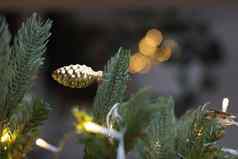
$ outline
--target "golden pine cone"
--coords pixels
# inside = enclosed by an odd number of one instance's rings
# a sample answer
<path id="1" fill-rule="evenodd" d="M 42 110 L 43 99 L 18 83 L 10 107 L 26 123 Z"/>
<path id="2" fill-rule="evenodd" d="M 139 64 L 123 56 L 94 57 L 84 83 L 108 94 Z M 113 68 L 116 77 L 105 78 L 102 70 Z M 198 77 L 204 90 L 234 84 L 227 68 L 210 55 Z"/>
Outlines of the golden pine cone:
<path id="1" fill-rule="evenodd" d="M 77 64 L 75 65 L 71 65 L 62 67 L 55 70 L 52 74 L 53 79 L 57 81 L 59 83 L 67 87 L 74 88 L 83 88 L 87 87 L 93 83 L 102 79 L 102 76 L 103 72 L 101 71 L 95 71 L 90 67 L 85 66 L 87 65 L 81 65 Z"/>

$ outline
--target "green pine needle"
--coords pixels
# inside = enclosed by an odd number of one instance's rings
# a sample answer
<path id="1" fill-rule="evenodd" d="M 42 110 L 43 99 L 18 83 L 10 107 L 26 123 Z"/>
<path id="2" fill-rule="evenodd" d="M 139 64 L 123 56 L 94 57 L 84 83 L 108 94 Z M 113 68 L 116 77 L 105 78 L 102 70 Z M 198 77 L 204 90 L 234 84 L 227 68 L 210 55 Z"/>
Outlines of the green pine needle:
<path id="1" fill-rule="evenodd" d="M 212 120 L 207 120 L 206 115 L 208 110 L 201 106 L 196 109 L 191 110 L 184 114 L 178 122 L 177 127 L 176 148 L 177 152 L 185 157 L 189 159 L 199 159 L 208 158 L 215 159 L 217 155 L 220 150 L 216 148 L 216 145 L 212 144 L 216 141 L 220 139 L 218 138 L 223 135 L 224 131 L 224 129 L 221 125 L 216 119 Z"/>
<path id="2" fill-rule="evenodd" d="M 122 102 L 124 98 L 126 89 L 127 87 L 127 82 L 129 78 L 128 69 L 129 63 L 130 51 L 126 49 L 122 48 L 120 48 L 115 56 L 111 58 L 105 67 L 102 82 L 99 87 L 94 101 L 93 110 L 94 115 L 95 119 L 98 123 L 105 124 L 105 121 L 106 115 L 114 104 Z"/>
<path id="3" fill-rule="evenodd" d="M 143 137 L 144 131 L 148 126 L 153 116 L 154 112 L 156 112 L 156 105 L 151 103 L 150 97 L 149 94 L 149 89 L 142 89 L 137 93 L 129 99 L 129 101 L 120 105 L 120 113 L 125 124 L 126 130 L 125 139 L 126 151 L 128 151 L 132 149 L 137 139 Z"/>
<path id="4" fill-rule="evenodd" d="M 145 135 L 141 140 L 140 139 L 136 148 L 140 155 L 145 159 L 155 159 L 159 158 L 164 159 L 175 158 L 175 138 L 176 134 L 175 123 L 176 121 L 174 111 L 174 102 L 172 98 L 170 97 L 159 97 L 155 104 L 157 109 L 156 113 L 154 115 L 153 119 L 150 123 L 145 133 Z"/>
<path id="5" fill-rule="evenodd" d="M 41 100 L 42 99 L 35 98 L 37 99 L 33 99 L 30 101 L 24 101 L 16 107 L 16 108 L 12 114 L 9 121 L 10 121 L 10 125 L 12 128 L 12 130 L 17 130 L 24 134 L 25 133 L 26 133 L 37 130 L 38 126 L 40 126 L 41 125 L 43 121 L 47 119 L 48 113 L 50 109 L 49 105 Z"/>
<path id="6" fill-rule="evenodd" d="M 1 73 L 0 80 L 0 93 L 1 91 L 0 100 L 0 110 L 1 114 L 0 116 L 0 120 L 4 120 L 4 119 L 6 115 L 6 109 L 5 105 L 6 101 L 6 97 L 8 90 L 9 74 L 9 67 L 8 62 L 9 64 L 10 47 L 9 44 L 11 40 L 11 35 L 8 29 L 8 26 L 6 20 L 3 16 L 0 16 L 0 55 L 0 75 Z M 1 127 L 0 130 L 1 132 Z"/>
<path id="7" fill-rule="evenodd" d="M 11 80 L 9 84 L 9 89 L 7 99 L 8 108 L 11 109 L 15 107 L 22 99 L 24 95 L 31 87 L 32 78 L 36 72 L 39 68 L 43 61 L 42 55 L 46 50 L 46 46 L 48 39 L 50 35 L 49 31 L 51 27 L 52 21 L 47 20 L 44 24 L 36 14 L 33 14 L 22 26 L 18 31 L 17 35 L 14 39 L 14 43 L 11 52 L 10 61 L 11 67 Z"/>
<path id="8" fill-rule="evenodd" d="M 33 77 L 36 73 L 43 62 L 43 58 L 42 56 L 46 50 L 46 45 L 50 35 L 49 31 L 51 27 L 52 22 L 48 20 L 44 24 L 36 14 L 33 14 L 22 26 L 18 31 L 11 47 L 10 45 L 11 37 L 5 18 L 0 17 L 0 69 L 1 76 L 0 79 L 0 128 L 0 135 L 7 135 L 4 140 L 0 142 L 0 159 L 21 159 L 26 158 L 26 154 L 31 150 L 38 132 L 38 128 L 47 117 L 48 113 L 48 105 L 40 100 L 41 99 L 22 100 L 27 98 L 26 94 L 31 87 Z"/>

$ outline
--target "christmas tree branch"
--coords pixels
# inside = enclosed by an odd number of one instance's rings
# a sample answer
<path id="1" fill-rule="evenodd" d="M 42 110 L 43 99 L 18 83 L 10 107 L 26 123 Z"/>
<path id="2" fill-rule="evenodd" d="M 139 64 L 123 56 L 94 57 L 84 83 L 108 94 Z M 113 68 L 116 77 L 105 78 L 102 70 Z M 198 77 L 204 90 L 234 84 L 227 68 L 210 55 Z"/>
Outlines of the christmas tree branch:
<path id="1" fill-rule="evenodd" d="M 120 103 L 124 100 L 125 93 L 127 86 L 127 82 L 129 78 L 128 69 L 129 63 L 130 51 L 126 49 L 122 48 L 120 48 L 115 56 L 111 58 L 105 67 L 104 71 L 103 76 L 102 82 L 97 90 L 96 96 L 94 100 L 93 111 L 95 119 L 100 123 L 103 124 L 105 123 L 105 119 L 106 115 L 114 104 L 116 103 Z"/>
<path id="2" fill-rule="evenodd" d="M 7 96 L 7 103 L 9 112 L 20 102 L 24 95 L 31 87 L 32 78 L 42 63 L 43 59 L 42 55 L 46 50 L 46 46 L 48 39 L 50 35 L 49 31 L 51 27 L 52 22 L 48 20 L 44 24 L 39 18 L 36 14 L 34 14 L 24 23 L 23 23 L 22 27 L 18 30 L 17 35 L 14 39 L 14 43 L 11 52 L 10 60 L 11 68 L 11 80 L 8 85 L 9 89 Z"/>
<path id="3" fill-rule="evenodd" d="M 0 57 L 1 55 L 0 71 L 1 75 L 0 80 L 0 122 L 0 159 L 21 159 L 25 158 L 27 153 L 31 150 L 35 139 L 38 133 L 38 128 L 41 124 L 43 120 L 45 120 L 48 114 L 48 105 L 40 100 L 41 99 L 32 98 L 30 94 L 26 95 L 31 87 L 32 79 L 35 75 L 43 61 L 42 55 L 46 50 L 46 45 L 50 35 L 49 31 L 51 27 L 51 21 L 42 22 L 40 18 L 34 13 L 22 26 L 18 31 L 12 46 L 9 45 L 11 38 L 11 36 L 7 28 L 6 20 L 0 16 L 0 38 L 1 42 L 0 47 Z"/>

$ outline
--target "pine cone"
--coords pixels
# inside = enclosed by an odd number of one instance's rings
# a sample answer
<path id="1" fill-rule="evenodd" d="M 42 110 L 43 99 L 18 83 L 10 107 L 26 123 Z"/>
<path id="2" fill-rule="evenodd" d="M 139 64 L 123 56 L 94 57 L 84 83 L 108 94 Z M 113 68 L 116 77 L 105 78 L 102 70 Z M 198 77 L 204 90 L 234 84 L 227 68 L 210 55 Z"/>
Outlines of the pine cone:
<path id="1" fill-rule="evenodd" d="M 57 81 L 59 83 L 67 87 L 74 88 L 83 88 L 87 87 L 93 83 L 102 79 L 102 76 L 103 72 L 101 71 L 95 71 L 90 67 L 85 66 L 87 65 L 81 65 L 77 64 L 75 65 L 71 65 L 62 67 L 54 71 L 52 74 L 53 79 Z"/>

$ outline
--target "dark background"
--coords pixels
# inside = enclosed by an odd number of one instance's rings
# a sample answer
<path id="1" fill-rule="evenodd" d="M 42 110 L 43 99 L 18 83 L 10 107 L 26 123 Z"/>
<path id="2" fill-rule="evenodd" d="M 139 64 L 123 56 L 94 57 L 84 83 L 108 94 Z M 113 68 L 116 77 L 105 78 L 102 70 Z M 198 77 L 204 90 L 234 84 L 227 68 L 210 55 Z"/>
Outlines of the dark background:
<path id="1" fill-rule="evenodd" d="M 178 46 L 173 52 L 173 58 L 168 62 L 159 65 L 153 68 L 149 73 L 140 75 L 133 75 L 128 90 L 129 94 L 134 92 L 144 86 L 151 86 L 155 94 L 162 95 L 173 95 L 176 101 L 176 112 L 178 116 L 190 107 L 199 105 L 210 102 L 213 108 L 221 109 L 222 98 L 227 96 L 231 100 L 229 112 L 238 113 L 237 83 L 238 79 L 237 70 L 238 66 L 237 62 L 238 58 L 237 50 L 238 24 L 238 1 L 185 1 L 177 0 L 172 2 L 158 1 L 128 1 L 78 1 L 70 0 L 66 1 L 60 0 L 56 2 L 43 0 L 39 1 L 12 1 L 2 1 L 0 4 L 1 13 L 7 17 L 12 33 L 15 33 L 24 19 L 36 11 L 44 18 L 49 18 L 53 20 L 52 36 L 48 45 L 45 63 L 33 87 L 34 93 L 41 96 L 53 106 L 53 109 L 41 132 L 41 136 L 51 143 L 57 145 L 66 133 L 73 129 L 73 122 L 70 111 L 73 105 L 79 105 L 83 108 L 90 106 L 96 91 L 97 85 L 95 84 L 85 89 L 72 89 L 63 87 L 52 80 L 50 75 L 53 70 L 64 65 L 75 64 L 85 64 L 92 67 L 96 70 L 101 70 L 106 62 L 117 50 L 121 46 L 129 48 L 136 52 L 138 42 L 150 28 L 159 28 L 165 37 L 175 40 Z M 70 136 L 66 141 L 64 151 L 60 154 L 60 158 L 65 159 L 76 159 L 83 155 L 82 149 L 76 136 Z M 228 147 L 237 148 L 237 136 L 238 128 L 231 128 L 226 133 L 226 137 L 220 142 Z M 43 158 L 45 159 L 52 158 L 52 153 L 37 148 L 31 153 L 29 158 Z"/>

